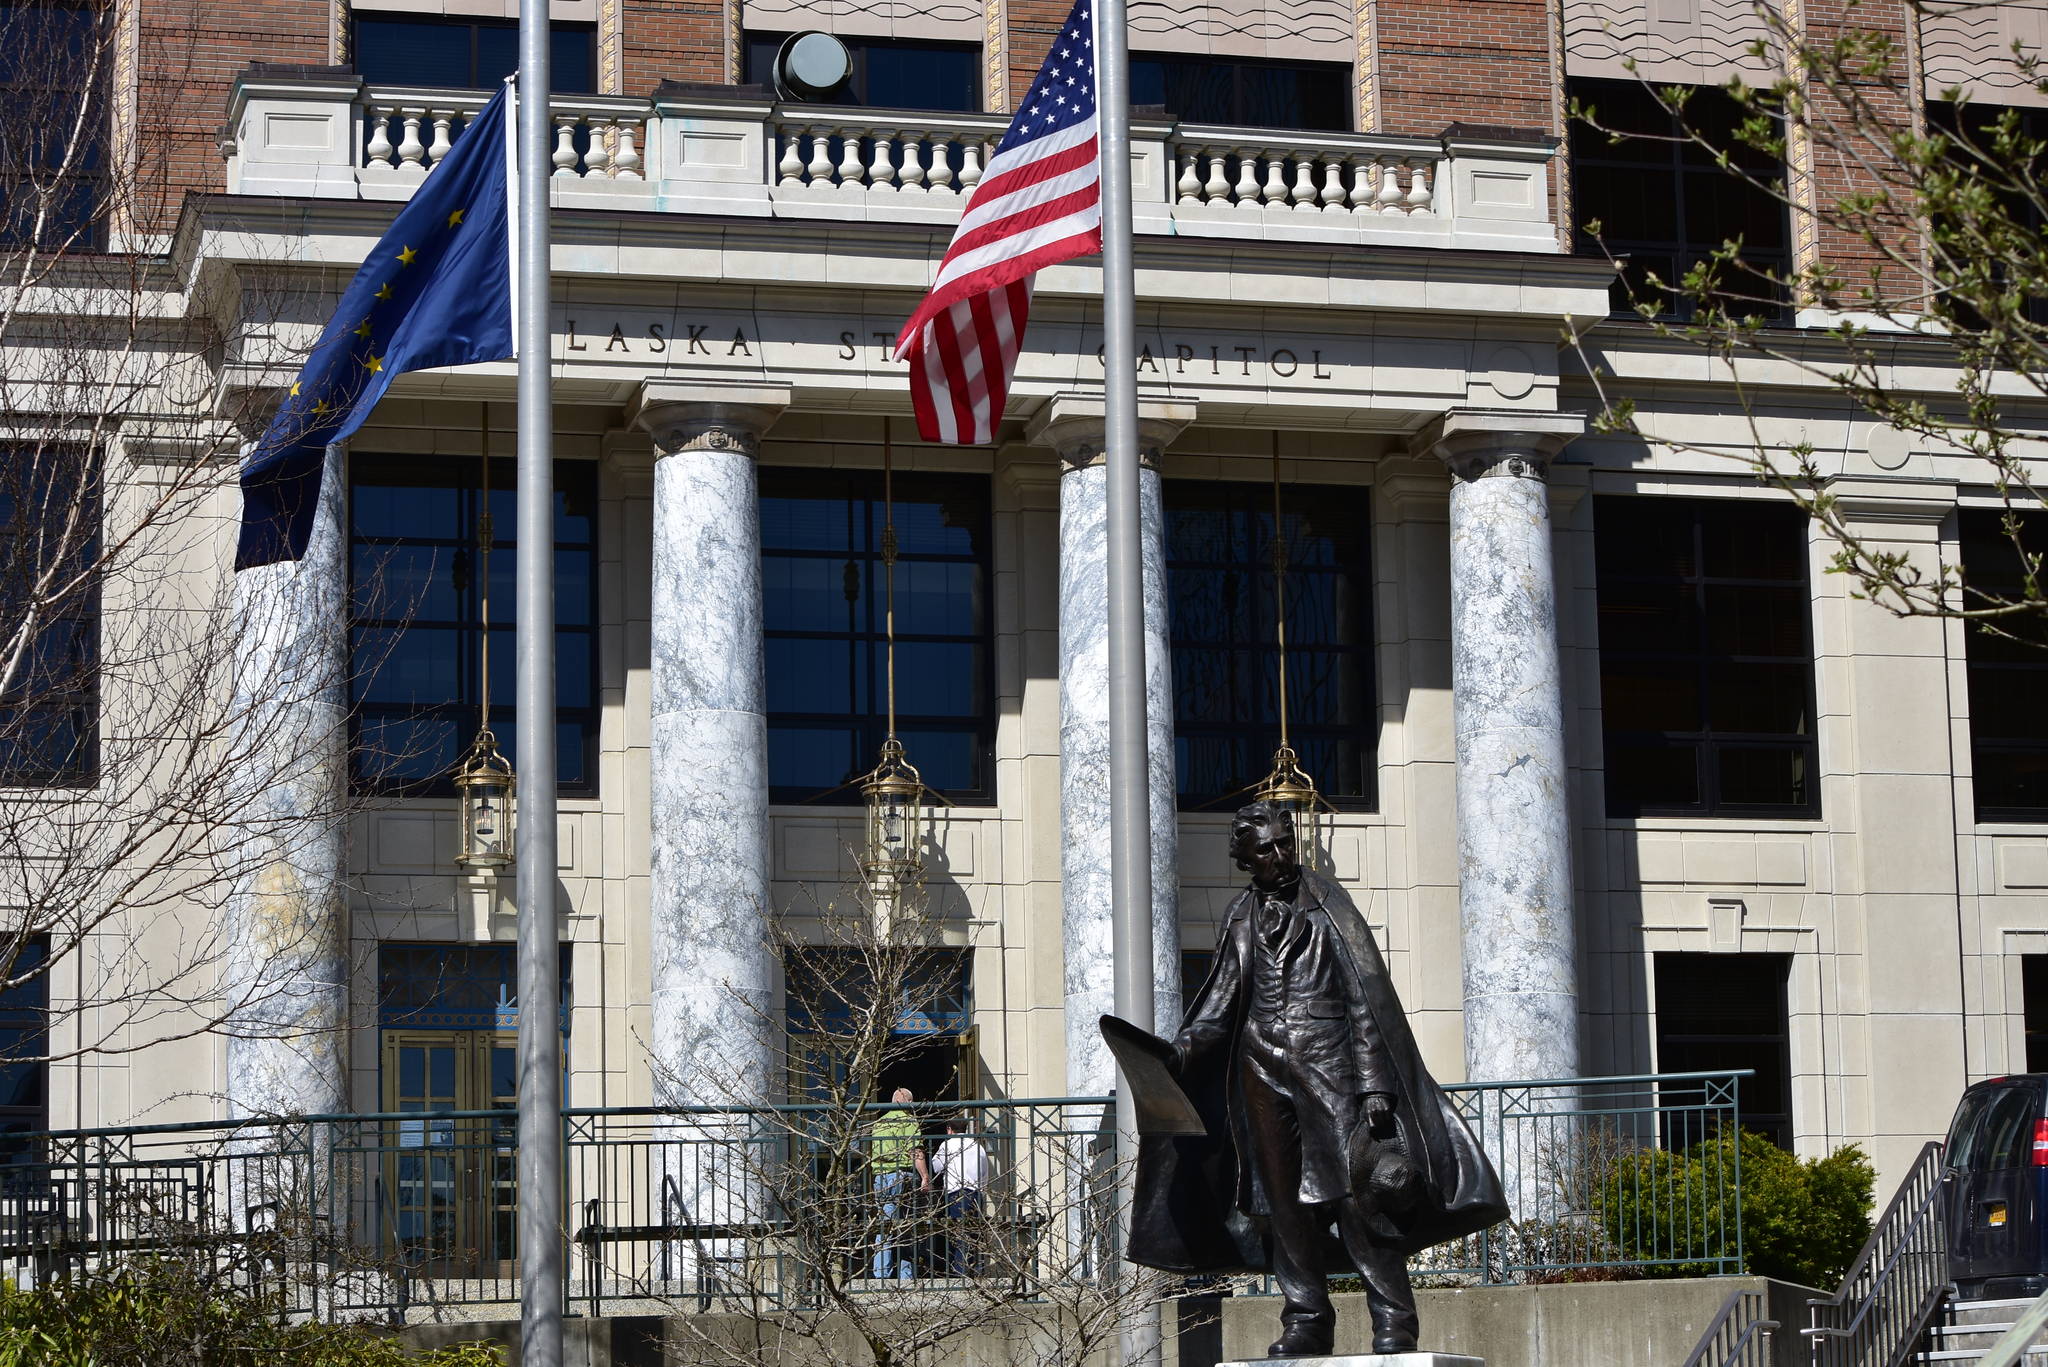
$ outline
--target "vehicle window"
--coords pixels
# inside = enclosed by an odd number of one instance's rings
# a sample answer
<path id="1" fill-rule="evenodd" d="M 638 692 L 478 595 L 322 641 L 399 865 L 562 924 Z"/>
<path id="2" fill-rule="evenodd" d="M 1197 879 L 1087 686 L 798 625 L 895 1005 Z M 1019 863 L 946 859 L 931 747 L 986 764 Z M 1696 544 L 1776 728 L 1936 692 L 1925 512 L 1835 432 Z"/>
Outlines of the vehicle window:
<path id="1" fill-rule="evenodd" d="M 1992 1107 L 1983 1126 L 1983 1137 L 1974 1156 L 1974 1166 L 1981 1169 L 2003 1169 L 2024 1166 L 2029 1162 L 2034 1123 L 2040 1111 L 2039 1099 L 2032 1087 L 2016 1087 L 2002 1093 Z"/>
<path id="2" fill-rule="evenodd" d="M 1980 1123 L 1989 1104 L 2000 1094 L 1996 1090 L 1988 1090 L 1966 1093 L 1954 1119 L 1945 1146 L 1945 1163 L 1951 1170 L 1968 1168 L 1981 1131 Z"/>

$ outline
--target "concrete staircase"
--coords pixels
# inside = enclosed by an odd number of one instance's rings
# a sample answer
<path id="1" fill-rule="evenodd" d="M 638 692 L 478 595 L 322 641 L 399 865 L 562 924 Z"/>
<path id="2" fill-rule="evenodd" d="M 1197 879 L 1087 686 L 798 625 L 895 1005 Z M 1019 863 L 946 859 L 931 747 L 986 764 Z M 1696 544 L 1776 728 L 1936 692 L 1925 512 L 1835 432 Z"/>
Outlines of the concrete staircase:
<path id="1" fill-rule="evenodd" d="M 1976 1364 L 2033 1302 L 2032 1298 L 1951 1301 L 1944 1322 L 1928 1330 L 1928 1348 L 1915 1361 L 1925 1364 Z M 2048 1367 L 2048 1330 L 2037 1336 L 2020 1362 Z"/>

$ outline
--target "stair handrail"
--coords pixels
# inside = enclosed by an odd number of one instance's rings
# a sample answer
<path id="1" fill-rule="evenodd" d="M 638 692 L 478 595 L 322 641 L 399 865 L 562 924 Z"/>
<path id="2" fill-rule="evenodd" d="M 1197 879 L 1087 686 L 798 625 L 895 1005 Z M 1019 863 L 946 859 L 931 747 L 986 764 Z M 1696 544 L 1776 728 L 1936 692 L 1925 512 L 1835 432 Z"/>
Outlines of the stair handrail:
<path id="1" fill-rule="evenodd" d="M 1772 1359 L 1772 1333 L 1780 1327 L 1780 1322 L 1760 1315 L 1765 1302 L 1764 1292 L 1742 1287 L 1729 1295 L 1682 1367 L 1768 1367 Z"/>
<path id="2" fill-rule="evenodd" d="M 2027 1349 L 2033 1347 L 2035 1337 L 2044 1329 L 2048 1329 L 2048 1291 L 2043 1291 L 2020 1315 L 1998 1341 L 1984 1350 L 1984 1356 L 1977 1359 L 1977 1367 L 2011 1367 L 2027 1354 Z"/>
<path id="3" fill-rule="evenodd" d="M 1834 1295 L 1808 1299 L 1811 1326 L 1803 1331 L 1810 1341 L 1814 1367 L 1900 1367 L 1944 1301 L 1948 1287 L 1944 1233 L 1940 1210 L 1942 1142 L 1930 1141 L 1923 1147 Z M 1823 1323 L 1824 1318 L 1843 1316 L 1837 1323 Z M 1896 1304 L 1903 1288 L 1906 1304 Z"/>

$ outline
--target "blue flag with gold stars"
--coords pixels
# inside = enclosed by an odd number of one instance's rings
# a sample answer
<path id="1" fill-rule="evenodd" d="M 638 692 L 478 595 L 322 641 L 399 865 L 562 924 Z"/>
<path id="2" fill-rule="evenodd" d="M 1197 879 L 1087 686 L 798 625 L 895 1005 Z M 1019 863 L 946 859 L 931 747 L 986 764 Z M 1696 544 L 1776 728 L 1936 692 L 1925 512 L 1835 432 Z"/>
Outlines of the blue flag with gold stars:
<path id="1" fill-rule="evenodd" d="M 243 510 L 236 569 L 300 559 L 306 550 L 318 501 L 325 446 L 347 439 L 361 427 L 396 374 L 419 369 L 505 359 L 514 353 L 508 205 L 507 89 L 503 86 L 429 173 L 363 263 L 287 396 L 242 465 Z"/>

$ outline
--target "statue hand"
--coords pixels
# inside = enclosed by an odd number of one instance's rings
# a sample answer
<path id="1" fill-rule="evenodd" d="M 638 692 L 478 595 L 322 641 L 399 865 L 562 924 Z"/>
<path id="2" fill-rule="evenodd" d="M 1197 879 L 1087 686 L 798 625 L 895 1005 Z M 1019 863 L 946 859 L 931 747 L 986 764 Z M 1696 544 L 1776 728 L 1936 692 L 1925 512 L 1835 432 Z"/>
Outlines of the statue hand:
<path id="1" fill-rule="evenodd" d="M 1364 1101 L 1364 1112 L 1366 1120 L 1376 1128 L 1380 1128 L 1385 1122 L 1390 1122 L 1394 1114 L 1395 1104 L 1393 1096 L 1386 1093 L 1375 1092 L 1366 1094 Z"/>

